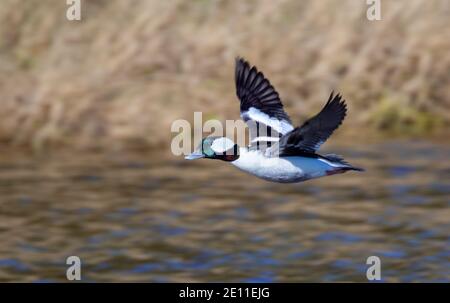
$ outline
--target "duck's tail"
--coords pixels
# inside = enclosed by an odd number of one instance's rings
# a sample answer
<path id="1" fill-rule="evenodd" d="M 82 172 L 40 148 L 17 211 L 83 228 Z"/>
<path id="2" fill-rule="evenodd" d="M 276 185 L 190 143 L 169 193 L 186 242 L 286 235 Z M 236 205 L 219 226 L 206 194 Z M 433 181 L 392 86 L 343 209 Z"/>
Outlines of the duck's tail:
<path id="1" fill-rule="evenodd" d="M 337 163 L 343 166 L 341 167 L 346 170 L 363 171 L 365 171 L 365 169 L 358 167 L 353 166 L 343 159 L 343 157 L 339 155 L 333 154 L 328 154 L 324 156 L 325 158 L 334 163 Z"/>

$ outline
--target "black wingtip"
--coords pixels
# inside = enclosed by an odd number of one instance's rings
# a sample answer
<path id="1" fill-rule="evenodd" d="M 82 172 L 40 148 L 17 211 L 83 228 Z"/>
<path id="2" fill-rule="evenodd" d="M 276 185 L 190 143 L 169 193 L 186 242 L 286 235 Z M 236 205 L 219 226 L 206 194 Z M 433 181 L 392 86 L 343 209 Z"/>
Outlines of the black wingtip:
<path id="1" fill-rule="evenodd" d="M 338 102 L 344 104 L 345 104 L 345 100 L 343 99 L 342 94 L 338 93 L 335 96 L 335 92 L 336 91 L 332 90 L 328 99 L 327 104 L 329 104 L 334 102 Z"/>
<path id="2" fill-rule="evenodd" d="M 332 107 L 336 107 L 340 109 L 340 111 L 342 111 L 344 115 L 345 118 L 347 110 L 347 105 L 345 100 L 340 93 L 336 93 L 338 94 L 334 95 L 334 92 L 335 94 L 334 90 L 333 90 L 330 95 L 328 100 L 323 109 Z"/>
<path id="3" fill-rule="evenodd" d="M 334 91 L 334 90 L 332 90 L 328 99 L 326 103 L 327 106 L 333 99 Z"/>
<path id="4" fill-rule="evenodd" d="M 250 66 L 249 62 L 244 58 L 240 56 L 236 56 L 235 59 L 236 66 Z"/>
<path id="5" fill-rule="evenodd" d="M 362 168 L 358 167 L 353 167 L 352 165 L 351 170 L 362 172 L 365 172 L 366 170 Z"/>
<path id="6" fill-rule="evenodd" d="M 240 102 L 240 107 L 241 115 L 250 108 L 253 107 L 266 114 L 272 119 L 284 120 L 288 123 L 292 123 L 289 117 L 285 112 L 278 93 L 270 82 L 256 66 L 251 64 L 242 57 L 238 56 L 236 57 L 235 78 L 236 94 Z"/>

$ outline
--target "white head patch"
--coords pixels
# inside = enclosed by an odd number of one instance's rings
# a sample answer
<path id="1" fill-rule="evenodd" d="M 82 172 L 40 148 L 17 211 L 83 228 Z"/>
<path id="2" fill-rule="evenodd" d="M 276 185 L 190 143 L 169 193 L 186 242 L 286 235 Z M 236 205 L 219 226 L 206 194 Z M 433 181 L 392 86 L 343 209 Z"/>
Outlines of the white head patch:
<path id="1" fill-rule="evenodd" d="M 223 153 L 232 148 L 233 148 L 234 144 L 234 142 L 228 138 L 224 137 L 219 138 L 215 139 L 211 145 L 211 149 L 215 152 L 218 153 Z"/>

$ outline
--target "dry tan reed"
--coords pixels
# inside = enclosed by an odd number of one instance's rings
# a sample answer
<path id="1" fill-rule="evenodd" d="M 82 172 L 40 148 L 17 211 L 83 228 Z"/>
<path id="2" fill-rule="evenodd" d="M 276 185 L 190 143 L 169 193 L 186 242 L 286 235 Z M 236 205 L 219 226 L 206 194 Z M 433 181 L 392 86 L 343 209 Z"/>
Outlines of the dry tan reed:
<path id="1" fill-rule="evenodd" d="M 111 148 L 165 144 L 171 139 L 170 126 L 173 120 L 181 118 L 192 120 L 194 111 L 202 111 L 205 118 L 233 119 L 239 116 L 233 85 L 233 68 L 235 55 L 243 56 L 264 71 L 279 91 L 295 122 L 319 109 L 332 89 L 340 91 L 348 101 L 351 112 L 346 122 L 347 129 L 367 125 L 366 129 L 423 134 L 447 127 L 450 120 L 450 5 L 448 0 L 382 0 L 382 21 L 367 21 L 365 0 L 337 0 L 305 1 L 285 0 L 233 1 L 83 0 L 82 22 L 70 22 L 65 19 L 66 1 L 44 0 L 3 0 L 0 10 L 0 139 L 4 144 L 35 147 L 68 145 L 74 147 L 101 146 Z"/>

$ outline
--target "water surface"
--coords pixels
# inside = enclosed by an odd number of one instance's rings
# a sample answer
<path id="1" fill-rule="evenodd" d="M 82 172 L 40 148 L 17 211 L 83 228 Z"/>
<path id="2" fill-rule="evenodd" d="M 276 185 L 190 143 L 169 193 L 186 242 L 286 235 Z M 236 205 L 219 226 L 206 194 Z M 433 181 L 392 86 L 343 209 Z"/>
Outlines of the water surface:
<path id="1" fill-rule="evenodd" d="M 41 155 L 32 157 L 18 154 L 1 154 L 0 163 L 0 281 L 66 281 L 66 257 L 73 255 L 81 257 L 83 281 L 201 282 L 205 281 L 246 282 L 279 282 L 366 281 L 366 259 L 373 255 L 381 257 L 383 281 L 394 282 L 450 282 L 450 146 L 421 142 L 406 142 L 351 146 L 335 146 L 332 150 L 344 155 L 349 162 L 367 169 L 365 173 L 352 172 L 297 184 L 278 184 L 256 179 L 221 161 L 189 161 L 153 153 L 129 154 L 114 153 Z"/>

